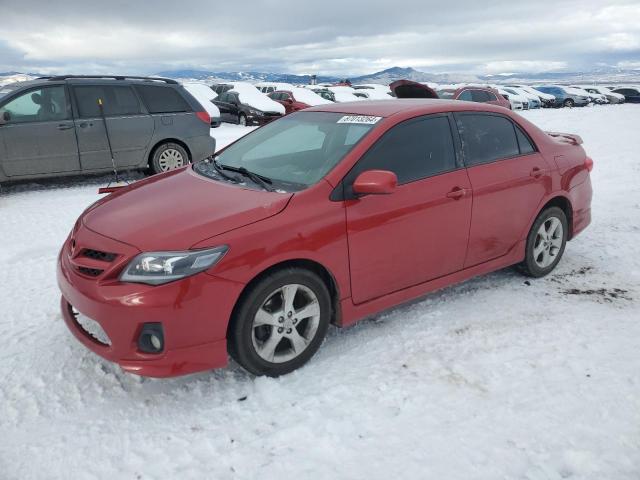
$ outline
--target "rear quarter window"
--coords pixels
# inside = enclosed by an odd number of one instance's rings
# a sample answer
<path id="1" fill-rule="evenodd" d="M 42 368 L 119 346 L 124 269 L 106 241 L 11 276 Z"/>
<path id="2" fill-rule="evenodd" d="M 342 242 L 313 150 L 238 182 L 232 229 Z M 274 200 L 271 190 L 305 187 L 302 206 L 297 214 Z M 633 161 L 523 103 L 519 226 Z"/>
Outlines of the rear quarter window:
<path id="1" fill-rule="evenodd" d="M 153 114 L 162 113 L 173 113 L 188 112 L 192 111 L 191 107 L 179 92 L 173 88 L 168 86 L 152 85 L 136 85 L 135 88 L 142 99 L 149 112 Z"/>

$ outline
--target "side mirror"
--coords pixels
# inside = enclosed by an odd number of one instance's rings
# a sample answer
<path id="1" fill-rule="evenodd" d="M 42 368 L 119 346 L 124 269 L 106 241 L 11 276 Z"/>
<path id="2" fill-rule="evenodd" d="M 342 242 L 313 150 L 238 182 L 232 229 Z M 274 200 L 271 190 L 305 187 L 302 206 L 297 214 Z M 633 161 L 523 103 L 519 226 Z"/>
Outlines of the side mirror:
<path id="1" fill-rule="evenodd" d="M 4 111 L 0 117 L 0 125 L 3 125 L 9 122 L 11 118 L 11 116 L 9 112 L 8 111 Z"/>
<path id="2" fill-rule="evenodd" d="M 289 98 L 290 99 L 286 99 L 286 103 L 291 104 L 293 104 L 293 100 Z"/>
<path id="3" fill-rule="evenodd" d="M 390 171 L 380 170 L 370 170 L 360 173 L 353 184 L 353 192 L 360 195 L 373 194 L 390 194 L 394 192 L 397 186 L 397 178 L 396 174 Z"/>

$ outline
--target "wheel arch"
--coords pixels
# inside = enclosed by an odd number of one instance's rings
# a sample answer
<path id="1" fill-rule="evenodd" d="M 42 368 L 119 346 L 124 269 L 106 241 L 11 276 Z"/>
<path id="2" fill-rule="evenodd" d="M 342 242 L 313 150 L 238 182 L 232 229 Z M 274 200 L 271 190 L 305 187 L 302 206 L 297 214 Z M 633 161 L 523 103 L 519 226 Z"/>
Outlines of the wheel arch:
<path id="1" fill-rule="evenodd" d="M 534 220 L 539 216 L 541 212 L 551 207 L 557 207 L 561 209 L 565 214 L 567 218 L 569 229 L 567 240 L 571 240 L 573 236 L 573 207 L 571 201 L 566 196 L 560 195 L 556 195 L 547 201 L 539 210 Z"/>
<path id="2" fill-rule="evenodd" d="M 164 138 L 164 139 L 157 141 L 150 150 L 147 159 L 148 164 L 150 167 L 153 160 L 153 157 L 157 149 L 164 144 L 169 143 L 175 143 L 179 145 L 184 148 L 187 153 L 190 163 L 192 160 L 192 154 L 187 144 L 183 141 L 179 139 L 175 138 Z"/>
<path id="3" fill-rule="evenodd" d="M 340 300 L 339 287 L 333 274 L 323 265 L 317 261 L 304 258 L 296 258 L 282 261 L 274 264 L 264 269 L 257 274 L 245 285 L 237 299 L 233 308 L 230 319 L 227 326 L 227 339 L 229 336 L 229 332 L 232 327 L 233 319 L 242 302 L 257 282 L 267 275 L 279 270 L 289 268 L 300 268 L 308 270 L 318 275 L 329 291 L 332 305 L 332 310 L 331 323 L 335 325 L 340 325 L 341 314 L 340 309 Z"/>

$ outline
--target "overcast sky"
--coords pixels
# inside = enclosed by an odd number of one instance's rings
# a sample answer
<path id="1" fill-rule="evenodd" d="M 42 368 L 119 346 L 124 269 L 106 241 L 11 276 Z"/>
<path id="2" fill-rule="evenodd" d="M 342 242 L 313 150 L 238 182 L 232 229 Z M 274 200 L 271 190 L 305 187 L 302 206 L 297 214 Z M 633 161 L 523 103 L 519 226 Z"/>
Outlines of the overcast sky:
<path id="1" fill-rule="evenodd" d="M 192 68 L 216 71 L 255 71 L 355 75 L 377 71 L 393 66 L 408 66 L 434 73 L 459 71 L 479 73 L 570 71 L 589 69 L 603 65 L 640 69 L 640 1 L 556 0 L 478 2 L 470 0 L 445 1 L 407 0 L 401 2 L 368 0 L 335 1 L 267 0 L 222 2 L 213 0 L 126 0 L 63 0 L 56 2 L 49 0 L 0 0 L 0 70 L 45 73 L 114 73 L 147 74 L 175 68 Z"/>

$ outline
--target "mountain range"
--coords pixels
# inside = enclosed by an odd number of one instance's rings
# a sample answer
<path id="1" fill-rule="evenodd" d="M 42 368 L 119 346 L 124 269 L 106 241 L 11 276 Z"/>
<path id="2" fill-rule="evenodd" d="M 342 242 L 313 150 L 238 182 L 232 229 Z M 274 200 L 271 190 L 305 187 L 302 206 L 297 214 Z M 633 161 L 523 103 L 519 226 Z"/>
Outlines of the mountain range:
<path id="1" fill-rule="evenodd" d="M 502 73 L 491 75 L 482 75 L 466 73 L 429 73 L 420 71 L 410 67 L 394 67 L 370 74 L 348 77 L 353 84 L 363 84 L 367 83 L 388 84 L 399 79 L 407 79 L 419 82 L 428 82 L 441 84 L 462 83 L 494 83 L 498 84 L 515 83 L 561 83 L 565 84 L 578 83 L 640 83 L 640 70 L 628 70 L 609 67 L 600 67 L 580 72 L 534 72 Z M 183 80 L 193 79 L 212 83 L 222 81 L 274 82 L 298 84 L 310 84 L 312 75 L 250 71 L 215 71 L 192 69 L 180 69 L 157 72 L 153 75 Z M 21 81 L 40 76 L 34 73 L 6 72 L 0 74 L 0 85 L 17 81 Z M 335 83 L 346 77 L 318 75 L 316 79 L 317 83 Z"/>

